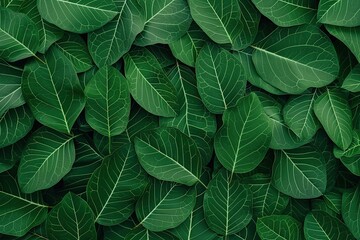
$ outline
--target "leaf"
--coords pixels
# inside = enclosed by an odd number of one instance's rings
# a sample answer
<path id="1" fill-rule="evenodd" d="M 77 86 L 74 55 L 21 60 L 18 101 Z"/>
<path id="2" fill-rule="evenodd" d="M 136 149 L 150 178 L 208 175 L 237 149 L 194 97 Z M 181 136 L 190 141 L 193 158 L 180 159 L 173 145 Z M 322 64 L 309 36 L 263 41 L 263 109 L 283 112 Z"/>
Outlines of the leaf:
<path id="1" fill-rule="evenodd" d="M 0 233 L 18 237 L 25 235 L 30 229 L 36 226 L 41 224 L 46 218 L 48 210 L 47 211 L 47 206 L 43 204 L 42 196 L 39 192 L 32 194 L 25 194 L 21 192 L 13 175 L 8 172 L 0 173 Z"/>
<path id="2" fill-rule="evenodd" d="M 307 145 L 291 150 L 279 150 L 275 151 L 275 158 L 272 171 L 272 181 L 274 186 L 281 192 L 294 198 L 305 199 L 315 198 L 321 196 L 325 192 L 327 183 L 325 162 L 321 153 L 317 151 L 311 146 Z"/>
<path id="3" fill-rule="evenodd" d="M 166 74 L 166 72 L 167 68 L 176 64 L 176 60 L 172 54 L 170 49 L 167 45 L 155 44 L 157 45 L 152 45 L 147 47 L 147 48 L 157 60 L 163 69 Z"/>
<path id="4" fill-rule="evenodd" d="M 137 218 L 142 226 L 151 231 L 157 232 L 176 227 L 182 223 L 190 214 L 194 207 L 196 199 L 196 193 L 195 188 L 191 188 L 171 182 L 160 181 L 153 178 L 149 188 L 138 201 L 135 209 Z"/>
<path id="5" fill-rule="evenodd" d="M 320 211 L 326 213 L 331 216 L 331 217 L 336 218 L 338 217 L 337 213 L 332 210 L 323 199 L 312 199 L 311 201 L 312 211 Z"/>
<path id="6" fill-rule="evenodd" d="M 44 125 L 64 133 L 70 133 L 72 127 L 85 105 L 85 98 L 80 86 L 79 81 L 70 61 L 56 48 L 51 48 L 43 58 L 44 64 L 38 60 L 33 60 L 25 65 L 22 83 L 21 87 L 26 101 L 37 120 Z"/>
<path id="7" fill-rule="evenodd" d="M 174 128 L 159 128 L 154 130 L 142 133 L 134 139 L 136 153 L 139 159 L 141 165 L 146 171 L 150 175 L 160 180 L 170 181 L 186 185 L 191 186 L 200 181 L 200 176 L 203 165 L 198 151 L 194 141 L 179 130 Z"/>
<path id="8" fill-rule="evenodd" d="M 342 198 L 342 194 L 339 192 L 338 192 L 332 191 L 334 192 L 329 192 L 324 194 L 324 201 L 330 209 L 338 214 L 342 213 L 341 212 Z"/>
<path id="9" fill-rule="evenodd" d="M 125 240 L 141 240 L 145 239 L 150 240 L 177 240 L 177 238 L 166 232 L 153 232 L 141 226 L 139 226 L 133 229 L 126 235 Z"/>
<path id="10" fill-rule="evenodd" d="M 338 26 L 351 27 L 355 27 L 360 25 L 360 2 L 354 2 L 353 4 L 349 5 L 347 1 L 341 0 L 320 0 L 318 8 L 318 22 L 325 24 L 329 24 Z"/>
<path id="11" fill-rule="evenodd" d="M 168 71 L 168 77 L 178 93 L 178 99 L 181 104 L 179 113 L 176 117 L 170 118 L 160 118 L 160 126 L 169 127 L 174 127 L 178 129 L 194 140 L 201 156 L 202 161 L 206 164 L 211 160 L 213 149 L 213 138 L 217 128 L 216 117 L 207 110 L 200 99 L 200 97 L 196 87 L 196 80 L 194 72 L 189 68 L 185 66 L 177 64 Z"/>
<path id="12" fill-rule="evenodd" d="M 50 239 L 58 240 L 63 239 L 72 239 L 76 240 L 81 239 L 96 239 L 96 231 L 94 221 L 94 215 L 86 201 L 74 194 L 69 192 L 62 200 L 62 201 L 51 210 L 49 214 L 46 222 L 46 226 L 47 234 Z"/>
<path id="13" fill-rule="evenodd" d="M 197 85 L 200 96 L 205 105 L 209 111 L 215 114 L 221 114 L 228 108 L 236 106 L 239 100 L 244 94 L 246 85 L 246 81 L 243 68 L 238 60 L 231 54 L 227 51 L 213 44 L 207 44 L 202 48 L 196 61 L 196 69 Z"/>
<path id="14" fill-rule="evenodd" d="M 95 222 L 106 226 L 110 226 L 118 224 L 126 220 L 133 213 L 135 204 L 138 197 L 140 197 L 148 185 L 148 180 L 147 175 L 138 162 L 137 159 L 134 148 L 130 143 L 126 145 L 124 145 L 111 155 L 105 158 L 102 164 L 92 175 L 88 183 L 86 192 L 88 203 L 93 210 L 95 215 Z"/>
<path id="15" fill-rule="evenodd" d="M 283 214 L 286 214 L 294 218 L 300 222 L 304 222 L 304 220 L 308 212 L 310 212 L 310 200 L 298 199 L 290 198 L 289 204 L 288 204 L 286 209 L 284 210 Z"/>
<path id="16" fill-rule="evenodd" d="M 17 142 L 28 134 L 32 128 L 34 123 L 34 118 L 30 110 L 27 106 L 28 105 L 24 105 L 17 108 L 11 109 L 9 110 L 0 117 L 0 148 L 5 147 Z"/>
<path id="17" fill-rule="evenodd" d="M 304 224 L 304 233 L 307 240 L 330 239 L 338 240 L 342 239 L 343 240 L 350 240 L 354 239 L 349 231 L 343 223 L 339 220 L 322 211 L 312 211 L 306 216 Z"/>
<path id="18" fill-rule="evenodd" d="M 223 166 L 232 173 L 242 173 L 249 172 L 256 168 L 264 158 L 270 144 L 272 131 L 270 123 L 256 94 L 252 93 L 251 94 L 242 98 L 238 103 L 239 107 L 227 109 L 224 113 L 222 118 L 223 122 L 222 126 L 218 131 L 215 138 L 215 149 L 216 155 Z"/>
<path id="19" fill-rule="evenodd" d="M 360 205 L 360 186 L 358 185 L 355 189 L 348 192 L 344 192 L 342 198 L 341 211 L 344 222 L 350 231 L 356 239 L 359 239 L 360 237 L 359 207 Z"/>
<path id="20" fill-rule="evenodd" d="M 274 31 L 268 36 L 254 46 L 253 47 L 255 50 L 252 57 L 255 67 L 259 75 L 266 81 L 275 87 L 289 94 L 299 94 L 303 92 L 308 88 L 313 87 L 322 87 L 327 85 L 334 81 L 338 74 L 339 70 L 339 64 L 335 50 L 329 38 L 318 28 L 312 25 L 304 25 L 304 26 L 285 28 L 279 28 Z"/>
<path id="21" fill-rule="evenodd" d="M 10 62 L 13 62 L 27 58 L 35 55 L 39 48 L 39 35 L 35 23 L 28 17 L 24 14 L 15 12 L 9 9 L 0 8 L 0 58 Z"/>
<path id="22" fill-rule="evenodd" d="M 132 218 L 129 218 L 129 219 L 122 223 L 114 226 L 104 227 L 103 226 L 104 234 L 104 239 L 107 240 L 113 240 L 117 239 L 120 240 L 124 240 L 127 234 L 131 232 L 134 227 L 135 229 L 136 224 Z"/>
<path id="23" fill-rule="evenodd" d="M 243 230 L 238 233 L 228 236 L 228 239 L 231 240 L 258 240 L 260 239 L 257 233 L 256 232 L 256 221 L 255 223 L 253 219 Z"/>
<path id="24" fill-rule="evenodd" d="M 227 236 L 241 231 L 250 221 L 252 217 L 252 198 L 251 193 L 248 188 L 243 185 L 237 176 L 223 169 L 221 169 L 210 182 L 206 191 L 205 190 L 203 207 L 204 209 L 205 219 L 210 229 L 219 234 Z"/>
<path id="25" fill-rule="evenodd" d="M 360 64 L 357 64 L 351 71 L 347 76 L 344 81 L 341 87 L 342 88 L 347 90 L 351 92 L 359 92 L 360 90 Z"/>
<path id="26" fill-rule="evenodd" d="M 347 99 L 344 93 L 336 89 L 331 90 L 327 88 L 325 92 L 320 96 L 316 100 L 314 104 L 314 111 L 316 116 L 320 122 L 327 134 L 334 143 L 340 148 L 344 150 L 348 148 L 352 141 L 352 115 L 351 110 L 348 104 Z"/>
<path id="27" fill-rule="evenodd" d="M 143 46 L 152 45 L 158 43 L 166 44 L 178 39 L 185 34 L 191 24 L 192 20 L 189 7 L 186 0 L 142 0 L 138 2 L 141 5 L 143 13 L 145 16 L 145 23 L 144 30 L 136 37 L 135 44 L 139 46 Z"/>
<path id="28" fill-rule="evenodd" d="M 118 61 L 126 52 L 128 52 L 137 35 L 144 29 L 145 20 L 143 14 L 141 14 L 141 8 L 138 2 L 127 0 L 115 0 L 114 3 L 119 9 L 116 16 L 112 20 L 102 27 L 88 34 L 88 43 L 89 51 L 96 64 L 101 67 L 105 65 L 111 65 Z"/>
<path id="29" fill-rule="evenodd" d="M 258 219 L 256 225 L 257 232 L 262 240 L 284 239 L 289 240 L 299 240 L 303 239 L 302 227 L 300 223 L 296 220 L 290 216 L 284 215 L 274 215 L 270 216 L 263 217 Z"/>
<path id="30" fill-rule="evenodd" d="M 129 89 L 132 96 L 139 105 L 149 112 L 155 115 L 167 117 L 175 117 L 179 110 L 179 105 L 175 89 L 163 71 L 159 63 L 154 56 L 146 48 L 135 48 L 124 56 L 125 64 L 125 75 L 128 81 Z"/>
<path id="31" fill-rule="evenodd" d="M 0 149 L 0 173 L 4 172 L 14 167 L 14 166 L 18 161 L 21 157 L 22 152 L 23 148 L 24 140 L 21 140 L 16 143 L 6 147 Z"/>
<path id="32" fill-rule="evenodd" d="M 38 0 L 37 5 L 42 18 L 64 30 L 81 34 L 93 31 L 103 26 L 117 15 L 116 7 L 112 0 L 109 1 L 105 0 L 95 0 L 91 1 L 81 0 Z"/>
<path id="33" fill-rule="evenodd" d="M 281 27 L 289 27 L 298 25 L 314 23 L 316 19 L 317 11 L 317 2 L 310 0 L 302 0 L 298 1 L 286 0 L 276 1 L 256 0 L 252 1 L 262 14 L 268 18 L 272 21 L 277 25 Z"/>
<path id="34" fill-rule="evenodd" d="M 85 95 L 87 99 L 85 109 L 86 120 L 92 128 L 101 134 L 108 137 L 118 135 L 125 131 L 127 126 L 130 113 L 130 105 L 131 101 L 127 83 L 125 78 L 118 70 L 113 67 L 108 67 L 106 66 L 99 69 L 95 75 L 86 86 L 85 91 Z"/>
<path id="35" fill-rule="evenodd" d="M 25 193 L 31 193 L 39 190 L 46 189 L 53 186 L 57 183 L 70 171 L 75 158 L 75 149 L 73 140 L 74 138 L 47 128 L 43 127 L 33 133 L 23 151 L 23 152 L 18 170 L 18 182 L 21 190 Z"/>

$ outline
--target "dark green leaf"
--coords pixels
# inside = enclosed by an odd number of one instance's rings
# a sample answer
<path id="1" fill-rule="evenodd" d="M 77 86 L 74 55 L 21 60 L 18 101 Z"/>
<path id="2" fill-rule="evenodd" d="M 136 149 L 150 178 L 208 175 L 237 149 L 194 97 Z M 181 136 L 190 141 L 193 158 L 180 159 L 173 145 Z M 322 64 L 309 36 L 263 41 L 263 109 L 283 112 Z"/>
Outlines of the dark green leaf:
<path id="1" fill-rule="evenodd" d="M 302 227 L 300 222 L 289 216 L 285 215 L 274 215 L 270 216 L 264 217 L 258 219 L 256 225 L 257 232 L 262 240 L 284 239 L 289 240 L 299 240 L 303 239 Z"/>
<path id="2" fill-rule="evenodd" d="M 351 4 L 345 0 L 335 0 L 337 1 L 329 0 L 320 0 L 318 12 L 318 22 L 326 24 L 337 25 L 335 26 L 355 27 L 360 25 L 360 2 L 354 2 Z"/>
<path id="3" fill-rule="evenodd" d="M 360 64 L 359 64 L 355 66 L 347 76 L 344 81 L 341 87 L 351 92 L 359 92 L 360 90 Z"/>
<path id="4" fill-rule="evenodd" d="M 359 223 L 360 215 L 360 185 L 358 185 L 355 189 L 348 192 L 343 193 L 342 199 L 342 203 L 341 208 L 342 216 L 346 225 L 355 238 L 358 239 L 360 238 L 360 221 Z"/>

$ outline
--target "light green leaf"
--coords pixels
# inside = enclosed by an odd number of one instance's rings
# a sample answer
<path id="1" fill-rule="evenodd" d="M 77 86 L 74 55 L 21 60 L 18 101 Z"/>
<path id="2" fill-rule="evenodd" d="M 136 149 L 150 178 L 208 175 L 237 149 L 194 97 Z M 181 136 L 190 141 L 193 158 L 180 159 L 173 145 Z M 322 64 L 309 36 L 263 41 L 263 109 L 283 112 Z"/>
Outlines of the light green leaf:
<path id="1" fill-rule="evenodd" d="M 79 80 L 71 63 L 57 48 L 50 48 L 43 59 L 44 63 L 39 60 L 33 60 L 25 65 L 22 83 L 21 87 L 26 101 L 29 105 L 36 119 L 44 125 L 64 133 L 70 133 L 72 127 L 85 105 L 85 98 L 80 86 Z"/>
<path id="2" fill-rule="evenodd" d="M 101 134 L 108 137 L 118 135 L 125 131 L 128 123 L 130 112 L 130 105 L 131 101 L 127 83 L 125 78 L 115 67 L 106 66 L 101 68 L 97 72 L 87 85 L 85 89 L 85 95 L 87 99 L 85 109 L 86 120 L 92 128 Z"/>
<path id="3" fill-rule="evenodd" d="M 130 143 L 120 148 L 111 155 L 105 158 L 101 166 L 94 172 L 89 181 L 87 187 L 87 199 L 90 206 L 93 210 L 95 214 L 95 222 L 100 223 L 98 224 L 109 226 L 118 224 L 128 219 L 133 212 L 137 198 L 141 196 L 148 184 L 148 179 L 147 175 L 140 165 L 137 159 L 134 148 Z"/>
<path id="4" fill-rule="evenodd" d="M 0 8 L 0 58 L 10 62 L 13 62 L 27 58 L 35 55 L 39 48 L 39 36 L 38 31 L 35 24 L 29 17 L 24 14 L 15 12 L 9 9 L 4 8 Z"/>
<path id="5" fill-rule="evenodd" d="M 195 205 L 196 199 L 196 191 L 194 187 L 188 187 L 176 183 L 160 181 L 153 178 L 152 183 L 149 188 L 138 201 L 136 205 L 136 214 L 137 218 L 140 222 L 139 225 L 143 225 L 148 230 L 156 232 L 162 231 L 179 226 L 187 218 L 188 218 Z"/>
<path id="6" fill-rule="evenodd" d="M 327 85 L 336 79 L 339 71 L 339 64 L 335 49 L 330 40 L 318 27 L 311 25 L 304 25 L 304 26 L 285 28 L 279 28 L 274 31 L 268 36 L 254 46 L 255 50 L 252 57 L 255 67 L 259 75 L 266 81 L 275 87 L 289 94 L 299 94 L 303 92 L 308 88 L 313 87 L 322 87 Z"/>
<path id="7" fill-rule="evenodd" d="M 282 0 L 278 1 L 274 0 L 252 0 L 255 5 L 261 13 L 272 21 L 279 26 L 284 27 L 289 27 L 298 25 L 314 23 L 316 19 L 317 11 L 317 2 L 312 0 Z"/>
<path id="8" fill-rule="evenodd" d="M 23 152 L 18 170 L 18 180 L 21 190 L 25 193 L 31 193 L 40 190 L 50 188 L 60 181 L 71 169 L 75 159 L 75 149 L 73 139 L 75 138 L 43 127 L 32 134 Z"/>
<path id="9" fill-rule="evenodd" d="M 214 44 L 207 44 L 202 48 L 196 61 L 196 73 L 198 90 L 201 98 L 209 111 L 215 114 L 222 114 L 227 109 L 236 106 L 239 100 L 244 94 L 246 85 L 246 81 L 243 68 L 240 62 L 231 54 L 229 52 Z"/>
<path id="10" fill-rule="evenodd" d="M 175 117 L 179 110 L 179 105 L 175 88 L 165 74 L 156 58 L 150 51 L 145 48 L 134 48 L 133 50 L 126 54 L 124 58 L 125 62 L 125 75 L 128 81 L 129 89 L 132 96 L 139 105 L 149 112 L 155 115 L 167 117 Z"/>
<path id="11" fill-rule="evenodd" d="M 325 92 L 320 96 L 316 100 L 314 104 L 314 111 L 316 116 L 320 122 L 327 134 L 334 143 L 340 148 L 344 150 L 348 148 L 352 141 L 352 115 L 350 107 L 347 101 L 347 98 L 345 93 L 337 89 L 333 89 L 331 90 L 327 88 Z"/>
<path id="12" fill-rule="evenodd" d="M 143 14 L 145 15 L 145 26 L 143 31 L 136 37 L 135 44 L 141 46 L 152 45 L 158 43 L 166 44 L 178 39 L 186 33 L 192 21 L 192 18 L 190 14 L 190 10 L 186 0 L 140 0 L 139 3 L 141 5 Z"/>
<path id="13" fill-rule="evenodd" d="M 87 239 L 89 240 L 93 240 L 97 239 L 95 226 L 94 221 L 94 215 L 86 201 L 79 197 L 73 193 L 69 192 L 62 200 L 62 201 L 53 208 L 50 212 L 46 221 L 46 225 L 47 235 L 49 239 L 58 240 L 68 239 L 69 240 L 83 240 Z"/>
<path id="14" fill-rule="evenodd" d="M 360 238 L 360 215 L 359 217 L 360 211 L 360 186 L 359 184 L 356 188 L 350 191 L 346 192 L 343 193 L 342 200 L 342 204 L 341 211 L 343 219 L 346 225 L 355 238 L 358 239 Z"/>
<path id="15" fill-rule="evenodd" d="M 125 53 L 129 51 L 131 46 L 135 39 L 136 35 L 140 33 L 144 28 L 145 18 L 141 12 L 141 8 L 137 1 L 125 0 L 113 0 L 119 10 L 114 18 L 104 26 L 88 34 L 88 47 L 91 55 L 95 62 L 98 66 L 111 65 L 118 61 Z"/>
<path id="16" fill-rule="evenodd" d="M 230 108 L 225 111 L 222 117 L 223 125 L 218 131 L 215 138 L 215 149 L 216 155 L 222 165 L 228 170 L 233 173 L 242 173 L 249 172 L 256 168 L 264 158 L 269 148 L 272 131 L 270 123 L 256 94 L 253 93 L 240 99 L 236 108 Z"/>
<path id="17" fill-rule="evenodd" d="M 117 15 L 116 7 L 113 0 L 94 0 L 90 1 L 84 0 L 38 0 L 37 5 L 42 18 L 64 30 L 77 33 L 85 33 L 93 31 L 103 26 Z"/>
<path id="18" fill-rule="evenodd" d="M 294 219 L 293 217 L 285 215 L 274 215 L 270 216 L 263 217 L 258 219 L 256 225 L 257 232 L 262 240 L 302 240 L 303 236 L 301 223 Z"/>
<path id="19" fill-rule="evenodd" d="M 162 180 L 175 182 L 189 186 L 191 186 L 198 182 L 201 174 L 203 164 L 196 145 L 194 141 L 189 137 L 176 128 L 159 128 L 155 130 L 142 133 L 134 139 L 136 153 L 139 159 L 141 166 L 152 176 L 158 179 Z"/>
<path id="20" fill-rule="evenodd" d="M 171 240 L 177 240 L 177 238 L 166 232 L 153 232 L 141 226 L 139 226 L 135 228 L 131 230 L 132 231 L 128 233 L 124 239 L 127 240 Z"/>
<path id="21" fill-rule="evenodd" d="M 360 90 L 360 64 L 357 64 L 351 71 L 347 76 L 344 81 L 341 87 L 342 88 L 347 90 L 351 92 L 359 92 Z"/>
<path id="22" fill-rule="evenodd" d="M 327 180 L 326 171 L 326 167 L 323 155 L 312 147 L 307 145 L 291 150 L 279 150 L 275 151 L 274 162 L 272 172 L 272 183 L 279 191 L 294 198 L 305 199 L 315 198 L 321 196 L 325 192 Z"/>
<path id="23" fill-rule="evenodd" d="M 351 27 L 355 27 L 360 25 L 360 2 L 355 1 L 350 4 L 347 0 L 320 0 L 318 8 L 318 22 L 325 24 L 329 24 L 338 26 Z"/>

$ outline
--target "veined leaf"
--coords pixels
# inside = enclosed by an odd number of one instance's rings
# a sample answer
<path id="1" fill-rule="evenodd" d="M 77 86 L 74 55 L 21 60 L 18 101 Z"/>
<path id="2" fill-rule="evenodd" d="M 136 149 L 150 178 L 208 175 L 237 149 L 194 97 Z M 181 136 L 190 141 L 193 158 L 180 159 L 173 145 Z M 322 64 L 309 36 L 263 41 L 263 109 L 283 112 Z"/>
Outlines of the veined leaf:
<path id="1" fill-rule="evenodd" d="M 257 232 L 262 240 L 271 240 L 276 239 L 283 240 L 299 240 L 303 239 L 303 236 L 301 223 L 294 219 L 293 217 L 285 215 L 274 215 L 270 216 L 263 217 L 258 219 L 256 225 Z"/>
<path id="2" fill-rule="evenodd" d="M 304 222 L 304 220 L 308 212 L 310 212 L 310 200 L 290 198 L 290 200 L 288 204 L 286 209 L 284 210 L 283 214 L 286 214 L 294 218 L 300 222 Z"/>
<path id="3" fill-rule="evenodd" d="M 114 67 L 106 66 L 101 68 L 94 76 L 87 85 L 85 89 L 85 95 L 87 98 L 85 109 L 86 120 L 93 129 L 105 136 L 110 137 L 121 134 L 126 129 L 128 122 L 130 111 L 130 105 L 131 101 L 127 83 L 125 77 Z"/>
<path id="4" fill-rule="evenodd" d="M 124 239 L 127 240 L 145 240 L 143 239 L 152 240 L 177 240 L 177 238 L 166 232 L 153 232 L 147 229 L 142 226 L 137 226 L 139 227 L 134 228 L 128 233 Z"/>
<path id="5" fill-rule="evenodd" d="M 135 221 L 131 218 L 129 218 L 129 219 L 122 223 L 114 226 L 104 227 L 103 226 L 104 235 L 104 239 L 107 240 L 124 240 L 127 234 L 128 234 L 134 229 L 136 225 Z"/>
<path id="6" fill-rule="evenodd" d="M 100 223 L 98 224 L 109 226 L 118 224 L 126 220 L 133 212 L 137 198 L 141 196 L 148 184 L 148 180 L 147 175 L 138 162 L 134 148 L 130 143 L 120 148 L 111 155 L 105 158 L 101 166 L 94 172 L 89 181 L 87 187 L 87 196 L 88 202 L 95 214 L 95 222 Z"/>
<path id="7" fill-rule="evenodd" d="M 152 45 L 147 47 L 147 48 L 157 60 L 162 68 L 163 68 L 164 72 L 166 72 L 168 68 L 176 64 L 176 60 L 174 56 L 171 53 L 171 52 L 170 48 L 166 45 L 156 44 L 157 45 Z"/>
<path id="8" fill-rule="evenodd" d="M 70 171 L 75 158 L 75 149 L 73 139 L 75 138 L 43 127 L 33 133 L 24 149 L 18 170 L 18 180 L 21 190 L 25 193 L 31 193 L 39 190 L 46 189 L 53 186 L 57 183 Z"/>
<path id="9" fill-rule="evenodd" d="M 24 140 L 21 140 L 16 143 L 4 148 L 1 148 L 0 151 L 0 173 L 7 171 L 12 168 L 13 168 L 16 163 L 18 162 L 21 157 L 23 148 Z"/>
<path id="10" fill-rule="evenodd" d="M 0 0 L 0 7 L 7 8 L 8 8 L 15 11 L 20 7 L 21 7 L 21 6 L 24 1 L 25 0 Z"/>
<path id="11" fill-rule="evenodd" d="M 51 210 L 48 216 L 46 223 L 47 236 L 51 239 L 58 240 L 67 239 L 72 240 L 87 239 L 91 240 L 96 238 L 96 231 L 94 221 L 94 215 L 86 201 L 74 194 L 70 192 L 62 199 L 62 201 Z"/>
<path id="12" fill-rule="evenodd" d="M 359 64 L 355 66 L 347 76 L 344 81 L 341 87 L 342 88 L 347 90 L 351 92 L 359 92 L 360 90 L 360 64 Z"/>
<path id="13" fill-rule="evenodd" d="M 34 60 L 26 64 L 21 85 L 25 99 L 29 105 L 36 119 L 41 123 L 58 131 L 66 133 L 70 133 L 72 127 L 85 105 L 85 98 L 80 86 L 78 78 L 74 69 L 70 61 L 56 48 L 51 48 L 46 54 L 41 63 L 40 60 Z"/>
<path id="14" fill-rule="evenodd" d="M 94 0 L 90 1 L 84 0 L 38 0 L 37 5 L 42 18 L 64 30 L 77 33 L 84 33 L 92 31 L 97 29 L 103 26 L 117 15 L 116 7 L 113 1 L 101 0 Z"/>
<path id="15" fill-rule="evenodd" d="M 285 28 L 279 28 L 274 31 L 268 36 L 253 46 L 255 50 L 252 57 L 255 67 L 259 75 L 266 81 L 275 87 L 289 94 L 299 94 L 303 92 L 308 88 L 313 87 L 322 87 L 327 85 L 334 81 L 338 74 L 339 70 L 339 64 L 335 50 L 329 38 L 318 28 L 312 25 L 306 25 L 304 26 Z"/>
<path id="16" fill-rule="evenodd" d="M 242 230 L 238 233 L 231 235 L 228 236 L 223 238 L 225 240 L 226 238 L 230 240 L 258 240 L 260 239 L 256 231 L 256 222 L 253 220 L 251 220 L 249 224 Z"/>
<path id="17" fill-rule="evenodd" d="M 320 0 L 318 12 L 318 22 L 325 24 L 329 24 L 338 26 L 351 27 L 355 27 L 360 25 L 360 2 L 356 1 L 351 4 L 345 0 Z"/>
<path id="18" fill-rule="evenodd" d="M 140 6 L 141 5 L 143 13 L 145 16 L 145 25 L 144 29 L 137 37 L 134 44 L 141 46 L 152 45 L 158 43 L 166 44 L 178 39 L 185 34 L 191 24 L 192 20 L 189 7 L 186 0 L 143 0 L 139 1 Z"/>
<path id="19" fill-rule="evenodd" d="M 355 189 L 348 192 L 344 192 L 342 198 L 342 206 L 341 211 L 343 219 L 346 225 L 355 238 L 358 239 L 360 238 L 360 215 L 359 217 L 360 211 L 360 185 L 358 185 Z"/>
<path id="20" fill-rule="evenodd" d="M 175 182 L 189 186 L 191 186 L 198 182 L 201 174 L 203 164 L 200 157 L 197 147 L 194 141 L 179 130 L 175 128 L 159 128 L 155 130 L 142 133 L 134 139 L 136 153 L 139 159 L 141 166 L 152 176 L 162 180 Z"/>
<path id="21" fill-rule="evenodd" d="M 213 44 L 207 44 L 202 48 L 196 61 L 196 69 L 197 85 L 200 96 L 209 111 L 215 114 L 221 114 L 228 108 L 236 106 L 239 100 L 244 94 L 246 85 L 246 81 L 243 68 L 240 63 L 232 54 L 218 46 Z"/>
<path id="22" fill-rule="evenodd" d="M 320 211 L 326 213 L 331 216 L 331 217 L 336 218 L 338 217 L 337 213 L 333 211 L 323 199 L 322 199 L 316 198 L 318 199 L 311 199 L 311 205 L 312 211 Z"/>
<path id="23" fill-rule="evenodd" d="M 336 213 L 339 214 L 341 213 L 342 198 L 342 194 L 340 192 L 332 191 L 334 192 L 329 192 L 324 194 L 324 201 L 328 207 Z"/>
<path id="24" fill-rule="evenodd" d="M 230 108 L 225 111 L 222 118 L 223 122 L 223 126 L 219 129 L 215 138 L 215 149 L 216 155 L 223 166 L 232 173 L 242 173 L 249 172 L 256 168 L 260 162 L 264 159 L 265 155 L 269 148 L 272 131 L 270 122 L 268 119 L 256 94 L 252 93 L 251 94 L 240 99 L 236 108 Z"/>
<path id="25" fill-rule="evenodd" d="M 30 57 L 35 55 L 39 48 L 39 34 L 35 24 L 29 17 L 24 14 L 15 12 L 9 9 L 4 8 L 0 8 L 0 58 L 10 62 L 14 62 L 22 59 Z"/>
<path id="26" fill-rule="evenodd" d="M 136 205 L 136 216 L 140 222 L 139 225 L 143 225 L 148 230 L 156 232 L 162 231 L 176 227 L 182 223 L 191 213 L 195 205 L 196 199 L 196 191 L 194 187 L 190 188 L 180 184 L 162 181 L 157 180 L 153 178 L 152 183 L 149 188 L 138 201 Z"/>

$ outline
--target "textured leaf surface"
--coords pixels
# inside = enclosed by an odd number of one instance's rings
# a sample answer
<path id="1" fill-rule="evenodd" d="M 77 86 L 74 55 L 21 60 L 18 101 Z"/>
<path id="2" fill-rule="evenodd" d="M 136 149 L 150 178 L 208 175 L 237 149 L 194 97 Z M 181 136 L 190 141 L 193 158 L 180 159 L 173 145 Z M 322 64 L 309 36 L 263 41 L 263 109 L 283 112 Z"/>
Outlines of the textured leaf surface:
<path id="1" fill-rule="evenodd" d="M 343 219 L 346 225 L 355 238 L 358 239 L 360 238 L 360 208 L 359 210 L 360 202 L 360 188 L 359 184 L 356 188 L 351 191 L 347 192 L 344 193 L 342 197 L 342 209 L 341 207 L 342 215 Z"/>
<path id="2" fill-rule="evenodd" d="M 125 240 L 169 240 L 177 240 L 177 238 L 170 234 L 164 231 L 162 232 L 153 232 L 141 226 L 139 226 L 133 229 L 126 235 Z"/>
<path id="3" fill-rule="evenodd" d="M 351 92 L 359 92 L 360 90 L 360 64 L 359 64 L 355 66 L 347 76 L 344 81 L 341 87 Z"/>
<path id="4" fill-rule="evenodd" d="M 338 26 L 351 27 L 355 27 L 360 25 L 360 2 L 355 1 L 350 4 L 345 0 L 321 0 L 319 4 L 318 15 L 318 22 L 325 24 L 329 24 Z"/>
<path id="5" fill-rule="evenodd" d="M 0 151 L 0 173 L 4 172 L 10 169 L 18 162 L 21 157 L 22 152 L 23 148 L 24 140 L 20 140 L 20 141 L 7 147 L 1 148 Z"/>
<path id="6" fill-rule="evenodd" d="M 353 132 L 353 137 L 351 145 L 345 150 L 341 150 L 340 148 L 336 147 L 335 146 L 333 152 L 335 157 L 340 159 L 343 164 L 349 171 L 355 175 L 360 176 L 360 133 L 358 130 L 354 131 Z"/>
<path id="7" fill-rule="evenodd" d="M 263 217 L 258 219 L 256 225 L 257 232 L 262 240 L 284 239 L 289 240 L 299 240 L 303 239 L 302 227 L 300 223 L 296 220 L 290 216 L 284 215 L 273 215 L 271 216 Z"/>

